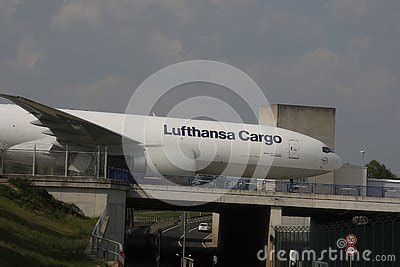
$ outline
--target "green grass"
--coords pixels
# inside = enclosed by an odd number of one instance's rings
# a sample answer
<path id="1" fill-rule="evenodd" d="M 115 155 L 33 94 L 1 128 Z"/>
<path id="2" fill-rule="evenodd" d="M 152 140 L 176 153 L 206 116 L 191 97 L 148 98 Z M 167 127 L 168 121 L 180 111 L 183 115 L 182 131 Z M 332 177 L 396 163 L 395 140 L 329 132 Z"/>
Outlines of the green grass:
<path id="1" fill-rule="evenodd" d="M 26 181 L 18 179 L 11 181 L 12 186 L 4 185 L 0 185 L 0 266 L 95 266 L 99 263 L 84 256 L 84 250 L 90 236 L 90 233 L 95 223 L 95 219 L 91 219 L 84 217 L 78 208 L 71 204 L 66 204 L 56 200 L 43 189 L 37 189 L 29 187 Z"/>

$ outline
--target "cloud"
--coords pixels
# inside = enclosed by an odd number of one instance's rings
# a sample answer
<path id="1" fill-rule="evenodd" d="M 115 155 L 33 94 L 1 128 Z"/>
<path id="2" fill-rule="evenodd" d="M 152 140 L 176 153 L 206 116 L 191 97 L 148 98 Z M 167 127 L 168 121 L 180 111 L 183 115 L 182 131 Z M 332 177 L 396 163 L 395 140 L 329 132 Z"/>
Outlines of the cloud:
<path id="1" fill-rule="evenodd" d="M 137 82 L 134 78 L 112 75 L 105 75 L 97 80 L 90 82 L 71 82 L 67 84 L 61 85 L 50 92 L 47 97 L 62 100 L 52 104 L 54 106 L 66 108 L 76 108 L 90 110 L 124 112 L 130 96 L 134 90 L 134 86 Z M 122 94 L 127 97 L 121 98 Z"/>
<path id="2" fill-rule="evenodd" d="M 382 66 L 379 66 L 374 69 L 368 70 L 364 72 L 359 73 L 359 75 L 355 83 L 355 87 L 366 94 L 370 97 L 375 97 L 384 98 L 393 90 L 398 86 L 398 81 L 396 76 L 390 71 L 386 68 Z"/>
<path id="3" fill-rule="evenodd" d="M 21 1 L 19 0 L 2 0 L 4 1 L 0 1 L 0 18 L 5 19 L 6 19 L 14 15 L 17 9 L 18 5 Z"/>
<path id="4" fill-rule="evenodd" d="M 339 63 L 339 59 L 337 55 L 331 50 L 326 48 L 318 48 L 313 51 L 304 55 L 299 58 L 299 65 L 301 69 L 307 69 L 312 71 L 325 70 L 332 70 L 337 67 Z"/>
<path id="5" fill-rule="evenodd" d="M 398 13 L 400 0 L 354 0 L 304 1 L 294 8 L 290 1 L 188 0 L 75 0 L 63 1 L 1 0 L 0 5 L 0 79 L 5 90 L 37 99 L 56 106 L 103 110 L 120 111 L 135 87 L 152 74 L 167 65 L 190 59 L 208 59 L 226 62 L 243 70 L 251 76 L 269 96 L 271 102 L 282 102 L 309 105 L 324 105 L 338 107 L 338 114 L 347 114 L 340 118 L 339 143 L 345 143 L 348 136 L 359 136 L 362 143 L 375 143 L 376 134 L 353 126 L 355 121 L 369 126 L 368 110 L 373 110 L 375 118 L 385 118 L 391 113 L 392 122 L 380 121 L 388 134 L 397 133 L 400 127 L 394 114 L 400 114 L 397 102 L 400 96 L 398 75 L 400 68 Z M 351 156 L 350 148 L 345 147 L 343 153 Z M 385 158 L 389 164 L 396 165 L 393 159 Z M 394 151 L 400 148 L 387 148 Z"/>
<path id="6" fill-rule="evenodd" d="M 357 17 L 365 16 L 369 14 L 371 7 L 368 5 L 372 3 L 367 0 L 350 0 L 352 1 L 344 0 L 332 0 L 326 2 L 326 6 L 330 11 L 331 14 L 338 19 L 342 19 L 348 17 L 352 18 Z"/>
<path id="7" fill-rule="evenodd" d="M 17 65 L 20 66 L 28 68 L 33 68 L 38 61 L 40 56 L 40 54 L 39 53 L 35 51 L 34 46 L 35 48 L 35 42 L 32 34 L 30 34 L 22 39 L 18 44 L 17 46 L 16 61 Z"/>
<path id="8" fill-rule="evenodd" d="M 259 3 L 259 1 L 255 0 L 242 1 L 240 0 L 209 0 L 211 3 L 220 8 L 232 8 L 236 9 L 247 8 L 251 6 L 253 6 Z"/>
<path id="9" fill-rule="evenodd" d="M 24 36 L 17 42 L 15 50 L 15 56 L 10 55 L 7 57 L 0 59 L 0 71 L 6 73 L 10 71 L 17 72 L 17 73 L 22 72 L 26 75 L 26 71 L 32 70 L 39 61 L 41 57 L 41 55 L 38 51 L 35 40 L 34 39 L 33 34 L 28 34 Z"/>
<path id="10" fill-rule="evenodd" d="M 156 16 L 162 11 L 172 15 L 182 23 L 190 21 L 193 16 L 193 11 L 194 7 L 188 1 L 182 0 L 169 0 L 165 1 L 151 0 L 120 0 L 116 1 L 104 0 L 69 0 L 64 2 L 57 15 L 54 17 L 53 22 L 55 25 L 63 27 L 82 24 L 93 25 L 98 25 L 102 23 L 113 21 L 126 22 L 130 22 L 135 21 L 147 16 Z M 157 20 L 157 16 L 156 18 L 151 18 Z"/>
<path id="11" fill-rule="evenodd" d="M 53 19 L 53 24 L 58 27 L 64 28 L 69 26 L 90 25 L 94 26 L 101 24 L 102 20 L 102 11 L 100 6 L 99 6 L 97 1 L 89 0 L 83 1 L 69 1 L 64 4 L 60 11 Z"/>
<path id="12" fill-rule="evenodd" d="M 286 102 L 293 101 L 305 104 L 315 105 L 342 106 L 350 107 L 354 110 L 379 109 L 385 108 L 391 100 L 390 96 L 399 84 L 398 80 L 394 73 L 387 67 L 375 64 L 371 64 L 367 66 L 362 66 L 361 62 L 355 61 L 352 56 L 339 54 L 328 48 L 321 47 L 308 52 L 289 62 L 267 64 L 263 62 L 249 65 L 246 69 L 251 76 L 255 77 L 256 81 L 265 88 L 268 95 Z M 364 105 L 373 99 L 374 105 Z"/>
<path id="13" fill-rule="evenodd" d="M 156 54 L 158 58 L 163 60 L 163 63 L 172 64 L 179 61 L 183 60 L 184 56 L 184 51 L 182 42 L 179 40 L 170 39 L 164 34 L 160 32 L 156 32 L 150 36 L 149 45 L 150 51 Z"/>

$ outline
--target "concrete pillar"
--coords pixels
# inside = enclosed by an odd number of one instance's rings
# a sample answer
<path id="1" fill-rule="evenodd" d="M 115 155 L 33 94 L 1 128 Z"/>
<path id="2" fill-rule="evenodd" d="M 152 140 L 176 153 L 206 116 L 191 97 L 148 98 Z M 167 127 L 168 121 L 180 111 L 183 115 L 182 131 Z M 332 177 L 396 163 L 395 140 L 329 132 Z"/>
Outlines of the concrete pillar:
<path id="1" fill-rule="evenodd" d="M 267 231 L 269 223 L 270 213 L 270 208 L 267 207 L 242 206 L 244 207 L 233 207 L 223 209 L 220 213 L 220 249 L 218 255 L 218 266 L 265 266 L 265 262 L 259 260 L 257 257 L 258 252 L 265 249 Z"/>
<path id="2" fill-rule="evenodd" d="M 220 219 L 220 215 L 217 213 L 213 213 L 212 216 L 212 240 L 210 246 L 211 247 L 218 247 L 219 237 L 219 228 L 220 222 L 219 224 Z"/>
<path id="3" fill-rule="evenodd" d="M 119 242 L 123 244 L 125 235 L 125 226 L 126 220 L 125 222 L 126 208 L 126 191 L 120 190 L 109 190 L 107 197 L 107 206 L 108 210 L 109 222 L 105 233 L 105 237 Z"/>
<path id="4" fill-rule="evenodd" d="M 278 107 L 277 105 L 267 106 L 263 105 L 265 106 L 260 106 L 259 113 L 259 124 L 261 125 L 265 125 L 275 127 L 277 126 L 277 117 L 278 111 L 277 113 Z"/>
<path id="5" fill-rule="evenodd" d="M 282 208 L 280 207 L 271 207 L 270 216 L 269 226 L 267 239 L 268 245 L 267 244 L 268 259 L 266 262 L 266 266 L 269 267 L 273 267 L 273 257 L 272 259 L 270 258 L 271 252 L 274 249 L 275 231 L 273 227 L 276 226 L 282 225 Z"/>
<path id="6" fill-rule="evenodd" d="M 116 241 L 120 243 L 124 246 L 125 236 L 126 214 L 126 191 L 120 190 L 112 190 L 112 189 L 108 191 L 107 198 L 107 214 L 108 220 L 106 228 L 104 234 L 104 238 Z M 117 248 L 115 244 L 110 243 L 106 242 L 102 242 L 99 251 L 100 255 L 104 250 L 116 251 Z M 113 260 L 115 256 L 109 252 L 105 254 L 107 260 Z"/>

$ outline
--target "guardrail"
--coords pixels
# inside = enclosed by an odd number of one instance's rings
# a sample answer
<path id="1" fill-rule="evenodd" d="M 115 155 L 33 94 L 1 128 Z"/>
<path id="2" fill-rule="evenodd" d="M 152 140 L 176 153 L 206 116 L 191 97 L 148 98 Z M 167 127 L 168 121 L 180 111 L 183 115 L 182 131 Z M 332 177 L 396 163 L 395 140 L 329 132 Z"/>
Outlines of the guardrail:
<path id="1" fill-rule="evenodd" d="M 148 227 L 147 232 L 147 234 L 153 235 L 157 233 L 160 229 L 167 228 L 180 222 L 180 218 L 166 218 L 155 223 Z"/>
<path id="2" fill-rule="evenodd" d="M 148 216 L 138 217 L 134 216 L 133 219 L 134 225 L 140 223 L 155 223 L 159 221 L 160 221 L 160 216 Z"/>
<path id="3" fill-rule="evenodd" d="M 324 194 L 333 195 L 356 196 L 385 197 L 400 198 L 400 188 L 390 187 L 365 186 L 353 185 L 328 184 L 310 183 L 294 183 L 283 181 L 276 181 L 276 191 L 279 192 L 295 193 L 306 194 Z"/>
<path id="4" fill-rule="evenodd" d="M 103 259 L 107 259 L 107 253 L 113 254 L 114 262 L 118 263 L 118 266 L 124 266 L 124 260 L 125 256 L 122 244 L 114 240 L 109 239 L 104 237 L 104 235 L 106 228 L 107 221 L 106 220 L 108 211 L 107 206 L 99 218 L 92 232 L 92 240 L 91 238 L 92 252 L 97 256 L 101 255 Z M 106 244 L 110 244 L 114 248 L 110 250 Z M 103 249 L 102 253 L 98 253 L 101 246 Z"/>
<path id="5" fill-rule="evenodd" d="M 182 219 L 177 217 L 173 218 L 167 218 L 159 221 L 153 224 L 147 229 L 147 233 L 150 234 L 156 234 L 160 230 L 170 227 L 174 225 L 177 225 L 182 223 Z M 212 216 L 207 215 L 205 216 L 201 216 L 193 217 L 188 220 L 187 219 L 187 223 L 191 223 L 200 222 L 213 219 L 212 218 Z"/>
<path id="6" fill-rule="evenodd" d="M 333 195 L 356 196 L 385 197 L 400 198 L 400 187 L 389 187 L 367 186 L 351 185 L 331 184 L 309 183 L 302 182 L 259 179 L 240 178 L 230 177 L 218 177 L 218 179 L 203 179 L 196 177 L 181 177 L 180 180 L 174 177 L 174 182 L 168 179 L 168 177 L 162 179 L 153 177 L 149 178 L 145 177 L 137 180 L 139 186 L 148 184 L 155 185 L 177 185 L 184 186 L 200 188 L 223 189 L 246 191 L 256 191 L 279 192 L 305 194 L 320 194 Z"/>

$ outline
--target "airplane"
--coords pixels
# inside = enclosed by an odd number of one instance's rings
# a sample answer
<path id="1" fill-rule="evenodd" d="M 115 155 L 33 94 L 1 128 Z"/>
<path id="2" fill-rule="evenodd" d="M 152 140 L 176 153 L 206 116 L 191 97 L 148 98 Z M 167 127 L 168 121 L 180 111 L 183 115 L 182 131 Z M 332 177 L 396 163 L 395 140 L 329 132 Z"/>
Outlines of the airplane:
<path id="1" fill-rule="evenodd" d="M 288 179 L 313 177 L 339 169 L 342 165 L 341 158 L 323 142 L 308 136 L 281 128 L 251 124 L 199 120 L 100 112 L 53 108 L 23 97 L 0 94 L 0 96 L 14 102 L 14 104 L 0 104 L 0 147 L 6 150 L 29 148 L 34 144 L 41 150 L 54 151 L 58 148 L 72 148 L 83 150 L 107 149 L 108 156 L 125 158 L 127 165 L 132 173 L 157 173 L 161 175 L 218 175 L 264 179 Z"/>

